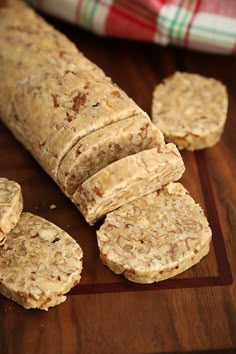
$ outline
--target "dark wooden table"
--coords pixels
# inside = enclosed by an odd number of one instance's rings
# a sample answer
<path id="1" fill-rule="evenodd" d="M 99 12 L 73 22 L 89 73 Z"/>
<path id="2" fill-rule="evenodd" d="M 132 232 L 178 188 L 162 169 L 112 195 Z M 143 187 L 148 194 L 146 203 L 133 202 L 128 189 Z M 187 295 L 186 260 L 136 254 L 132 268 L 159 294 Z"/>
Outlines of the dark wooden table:
<path id="1" fill-rule="evenodd" d="M 144 285 L 134 284 L 108 270 L 100 261 L 96 242 L 95 227 L 89 227 L 74 206 L 4 126 L 0 123 L 0 175 L 16 180 L 22 185 L 24 197 L 24 209 L 42 216 L 63 228 L 79 242 L 84 252 L 84 265 L 81 283 L 71 291 L 66 302 L 46 312 L 37 310 L 26 310 L 0 295 L 0 354 L 49 354 L 173 353 L 208 353 L 234 353 L 236 349 L 236 190 L 235 182 L 236 170 L 236 58 L 195 52 L 177 48 L 165 48 L 152 44 L 102 38 L 61 22 L 48 19 L 58 28 L 74 41 L 87 57 L 96 63 L 146 111 L 150 114 L 153 87 L 160 81 L 177 70 L 197 73 L 219 79 L 227 86 L 230 104 L 227 122 L 221 142 L 214 147 L 203 151 L 182 153 L 186 166 L 186 172 L 182 180 L 196 201 L 200 203 L 206 212 L 213 232 L 213 239 L 210 254 L 197 265 L 179 276 L 156 284 Z M 50 204 L 55 204 L 57 209 L 50 209 Z"/>

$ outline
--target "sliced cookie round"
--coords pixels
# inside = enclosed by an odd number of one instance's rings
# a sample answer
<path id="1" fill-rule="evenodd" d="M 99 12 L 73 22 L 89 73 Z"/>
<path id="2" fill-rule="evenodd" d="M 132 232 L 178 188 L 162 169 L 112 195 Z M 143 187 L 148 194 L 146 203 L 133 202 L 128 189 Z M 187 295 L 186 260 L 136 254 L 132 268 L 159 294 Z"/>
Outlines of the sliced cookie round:
<path id="1" fill-rule="evenodd" d="M 3 246 L 5 242 L 6 236 L 10 231 L 15 226 L 19 219 L 23 208 L 23 201 L 21 189 L 20 185 L 14 181 L 9 180 L 5 178 L 0 178 L 0 246 Z"/>
<path id="2" fill-rule="evenodd" d="M 214 145 L 220 140 L 224 127 L 227 115 L 228 103 L 228 98 L 225 86 L 220 82 L 212 78 L 208 78 L 195 74 L 176 72 L 174 75 L 168 78 L 162 83 L 156 86 L 153 94 L 152 111 L 152 120 L 162 131 L 167 141 L 175 143 L 179 149 L 195 150 L 210 147 Z"/>
<path id="3" fill-rule="evenodd" d="M 144 150 L 164 145 L 164 138 L 161 132 L 151 121 L 148 116 L 139 114 L 122 120 L 106 126 L 82 138 L 67 154 L 60 165 L 57 177 L 63 191 L 70 196 L 75 192 L 78 186 L 91 176 L 103 168 L 114 162 L 126 156 L 134 154 Z"/>
<path id="4" fill-rule="evenodd" d="M 139 152 L 133 155 L 127 156 L 107 166 L 89 178 L 79 186 L 73 196 L 72 200 L 76 205 L 83 215 L 88 223 L 93 224 L 98 220 L 108 213 L 129 202 L 144 195 L 159 189 L 171 181 L 176 181 L 180 179 L 185 169 L 182 158 L 178 150 L 174 144 L 166 144 L 155 148 Z"/>
<path id="5" fill-rule="evenodd" d="M 57 226 L 42 218 L 29 213 L 22 213 L 19 222 L 15 227 L 8 235 L 4 249 L 0 249 L 0 293 L 16 302 L 26 308 L 37 308 L 45 310 L 66 300 L 65 294 L 80 281 L 82 268 L 82 250 L 75 240 Z"/>
<path id="6" fill-rule="evenodd" d="M 118 274 L 122 274 L 130 280 L 139 283 L 148 283 L 157 282 L 174 276 L 184 271 L 200 261 L 208 252 L 211 239 L 211 230 L 201 208 L 188 194 L 187 190 L 179 183 L 170 183 L 161 190 L 157 191 L 135 200 L 114 211 L 107 215 L 104 223 L 97 232 L 97 237 L 101 260 L 114 272 Z"/>

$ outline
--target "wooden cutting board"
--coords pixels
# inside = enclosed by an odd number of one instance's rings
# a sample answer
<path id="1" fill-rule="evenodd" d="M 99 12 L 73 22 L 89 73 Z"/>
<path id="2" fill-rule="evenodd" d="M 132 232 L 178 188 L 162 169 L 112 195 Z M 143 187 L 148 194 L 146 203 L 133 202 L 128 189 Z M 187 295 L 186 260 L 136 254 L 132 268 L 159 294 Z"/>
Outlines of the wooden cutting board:
<path id="1" fill-rule="evenodd" d="M 191 269 L 174 278 L 156 284 L 144 285 L 132 283 L 120 276 L 114 274 L 100 262 L 95 231 L 99 225 L 92 227 L 88 226 L 78 211 L 21 145 L 17 142 L 9 131 L 0 123 L 0 175 L 15 180 L 21 184 L 25 201 L 24 209 L 46 218 L 64 229 L 78 241 L 84 252 L 84 265 L 81 283 L 70 292 L 66 302 L 46 312 L 37 310 L 26 310 L 0 295 L 0 354 L 7 354 L 61 354 L 162 353 L 192 353 L 196 352 L 232 353 L 236 351 L 236 189 L 235 181 L 236 171 L 236 81 L 234 76 L 236 68 L 236 58 L 195 52 L 174 48 L 165 48 L 152 44 L 101 38 L 60 22 L 49 20 L 77 44 L 84 54 L 97 64 L 150 115 L 152 94 L 155 85 L 163 79 L 177 70 L 191 72 L 213 77 L 220 80 L 227 86 L 230 103 L 229 112 L 224 134 L 220 142 L 213 148 L 195 152 L 181 152 L 187 169 L 181 180 L 196 201 L 204 208 L 213 232 L 213 239 L 209 255 Z"/>

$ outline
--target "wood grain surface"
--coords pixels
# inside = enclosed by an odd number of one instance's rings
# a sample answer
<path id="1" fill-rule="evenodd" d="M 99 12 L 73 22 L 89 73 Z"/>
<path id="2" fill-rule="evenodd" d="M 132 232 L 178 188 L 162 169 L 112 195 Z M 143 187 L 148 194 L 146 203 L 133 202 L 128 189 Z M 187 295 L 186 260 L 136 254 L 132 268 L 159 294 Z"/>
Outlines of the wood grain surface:
<path id="1" fill-rule="evenodd" d="M 127 41 L 99 37 L 67 24 L 48 18 L 46 19 L 74 41 L 87 57 L 97 64 L 149 114 L 151 110 L 152 93 L 155 85 L 163 79 L 177 70 L 191 72 L 213 77 L 220 80 L 227 86 L 230 102 L 227 122 L 221 141 L 212 148 L 196 152 L 181 152 L 187 169 L 182 181 L 196 201 L 204 208 L 213 232 L 213 239 L 210 252 L 198 265 L 176 277 L 156 284 L 144 285 L 132 283 L 120 276 L 114 274 L 100 262 L 95 231 L 99 225 L 92 227 L 88 226 L 78 211 L 21 145 L 17 142 L 9 131 L 0 123 L 0 175 L 15 180 L 21 184 L 24 197 L 24 210 L 32 212 L 48 219 L 64 229 L 78 241 L 84 252 L 84 264 L 81 283 L 70 292 L 66 302 L 46 312 L 37 310 L 26 310 L 0 295 L 0 354 L 87 354 L 146 353 L 236 353 L 236 177 L 236 81 L 235 77 L 236 65 L 236 58 L 232 56 L 223 56 L 194 52 L 178 48 L 165 48 L 153 44 Z M 50 209 L 50 204 L 56 204 L 56 209 Z"/>

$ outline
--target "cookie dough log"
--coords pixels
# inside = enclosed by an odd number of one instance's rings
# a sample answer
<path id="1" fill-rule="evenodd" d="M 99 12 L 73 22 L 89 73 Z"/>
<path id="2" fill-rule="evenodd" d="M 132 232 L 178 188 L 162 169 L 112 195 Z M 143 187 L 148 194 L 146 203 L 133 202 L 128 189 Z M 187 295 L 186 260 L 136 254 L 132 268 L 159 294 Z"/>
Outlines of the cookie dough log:
<path id="1" fill-rule="evenodd" d="M 17 223 L 20 217 L 23 207 L 23 199 L 20 185 L 14 181 L 9 180 L 5 178 L 0 178 L 0 246 L 4 245 L 6 240 L 6 236 L 10 231 Z"/>
<path id="2" fill-rule="evenodd" d="M 85 58 L 68 39 L 50 26 L 22 2 L 13 0 L 5 2 L 0 9 L 0 72 L 1 76 L 0 89 L 0 115 L 2 119 L 16 137 L 33 155 L 52 178 L 57 182 L 57 170 L 64 156 L 82 137 L 109 124 L 132 116 L 137 113 L 145 113 L 95 65 Z"/>
<path id="3" fill-rule="evenodd" d="M 31 115 L 29 118 L 30 122 L 22 122 L 24 117 L 14 101 L 18 86 L 26 91 L 26 96 L 31 91 L 34 84 L 40 86 L 40 81 L 43 81 L 50 74 L 58 79 L 66 73 L 74 70 L 88 72 L 90 76 L 100 77 L 104 78 L 105 74 L 95 65 L 85 58 L 69 40 L 63 35 L 54 29 L 44 21 L 22 1 L 13 1 L 5 1 L 0 10 L 0 74 L 1 78 L 0 85 L 0 116 L 18 139 L 36 156 L 39 154 L 38 144 L 40 146 L 42 139 L 39 131 L 37 137 L 31 132 L 30 124 L 35 122 L 37 119 L 41 120 L 41 126 L 47 128 L 47 115 L 50 114 L 46 102 L 41 103 L 41 107 L 36 107 L 32 106 Z M 42 87 L 45 97 L 47 94 L 47 84 Z M 34 115 L 33 109 L 40 111 L 38 116 Z M 26 106 L 26 110 L 31 108 Z M 31 94 L 35 95 L 35 91 Z"/>
<path id="4" fill-rule="evenodd" d="M 148 283 L 157 282 L 175 276 L 191 267 L 200 261 L 209 251 L 211 236 L 211 231 L 206 218 L 200 206 L 194 202 L 182 184 L 178 183 L 170 183 L 162 189 L 151 193 L 141 198 L 135 200 L 114 211 L 107 215 L 104 223 L 97 232 L 97 237 L 101 260 L 116 274 L 121 274 L 133 282 L 142 283 Z"/>
<path id="5" fill-rule="evenodd" d="M 75 240 L 58 227 L 44 219 L 29 213 L 22 213 L 19 222 L 15 227 L 8 235 L 5 248 L 0 250 L 0 293 L 13 300 L 27 309 L 34 308 L 45 310 L 52 306 L 58 305 L 66 300 L 65 294 L 80 281 L 80 276 L 82 269 L 82 250 Z"/>
<path id="6" fill-rule="evenodd" d="M 59 182 L 67 195 L 71 196 L 76 190 L 78 186 L 91 176 L 100 170 L 113 162 L 118 160 L 126 156 L 134 154 L 140 151 L 160 146 L 165 144 L 163 135 L 160 131 L 150 120 L 146 115 L 137 115 L 112 124 L 111 124 L 86 136 L 79 141 L 65 157 L 62 162 L 59 169 L 58 178 Z"/>
<path id="7" fill-rule="evenodd" d="M 17 117 L 24 131 L 29 130 L 28 139 L 34 147 L 33 153 L 45 170 L 57 181 L 58 169 L 63 159 L 78 141 L 87 135 L 108 125 L 127 118 L 139 113 L 146 117 L 146 115 L 131 99 L 108 78 L 96 79 L 88 73 L 82 71 L 67 72 L 61 76 L 54 72 L 48 72 L 42 77 L 33 77 L 25 83 L 19 85 L 15 96 L 14 103 L 17 110 Z"/>
<path id="8" fill-rule="evenodd" d="M 89 224 L 94 224 L 100 218 L 109 212 L 133 200 L 160 188 L 169 182 L 178 180 L 182 175 L 184 171 L 184 165 L 180 153 L 174 144 L 167 144 L 167 145 L 143 151 L 133 155 L 128 156 L 113 163 L 104 168 L 89 178 L 83 183 L 78 188 L 74 194 L 72 200 L 77 206 Z"/>
<path id="9" fill-rule="evenodd" d="M 227 114 L 228 104 L 228 100 L 226 88 L 220 81 L 195 74 L 176 72 L 174 75 L 168 78 L 162 83 L 156 86 L 153 96 L 152 111 L 152 120 L 162 131 L 167 141 L 175 143 L 180 149 L 195 150 L 210 147 L 216 144 L 220 139 L 223 132 Z"/>
<path id="10" fill-rule="evenodd" d="M 0 92 L 0 101 L 6 105 L 14 94 L 14 89 L 17 85 L 19 81 L 27 80 L 29 75 L 37 75 L 44 71 L 48 71 L 57 69 L 62 71 L 65 70 L 72 70 L 78 66 L 84 71 L 87 71 L 96 76 L 104 77 L 105 75 L 102 70 L 85 58 L 81 52 L 79 52 L 75 45 L 71 42 L 62 34 L 55 30 L 26 5 L 24 1 L 8 0 L 1 4 L 0 11 L 0 29 L 1 33 L 0 40 L 0 59 L 1 63 L 0 68 L 1 80 L 0 85 L 6 89 Z"/>

